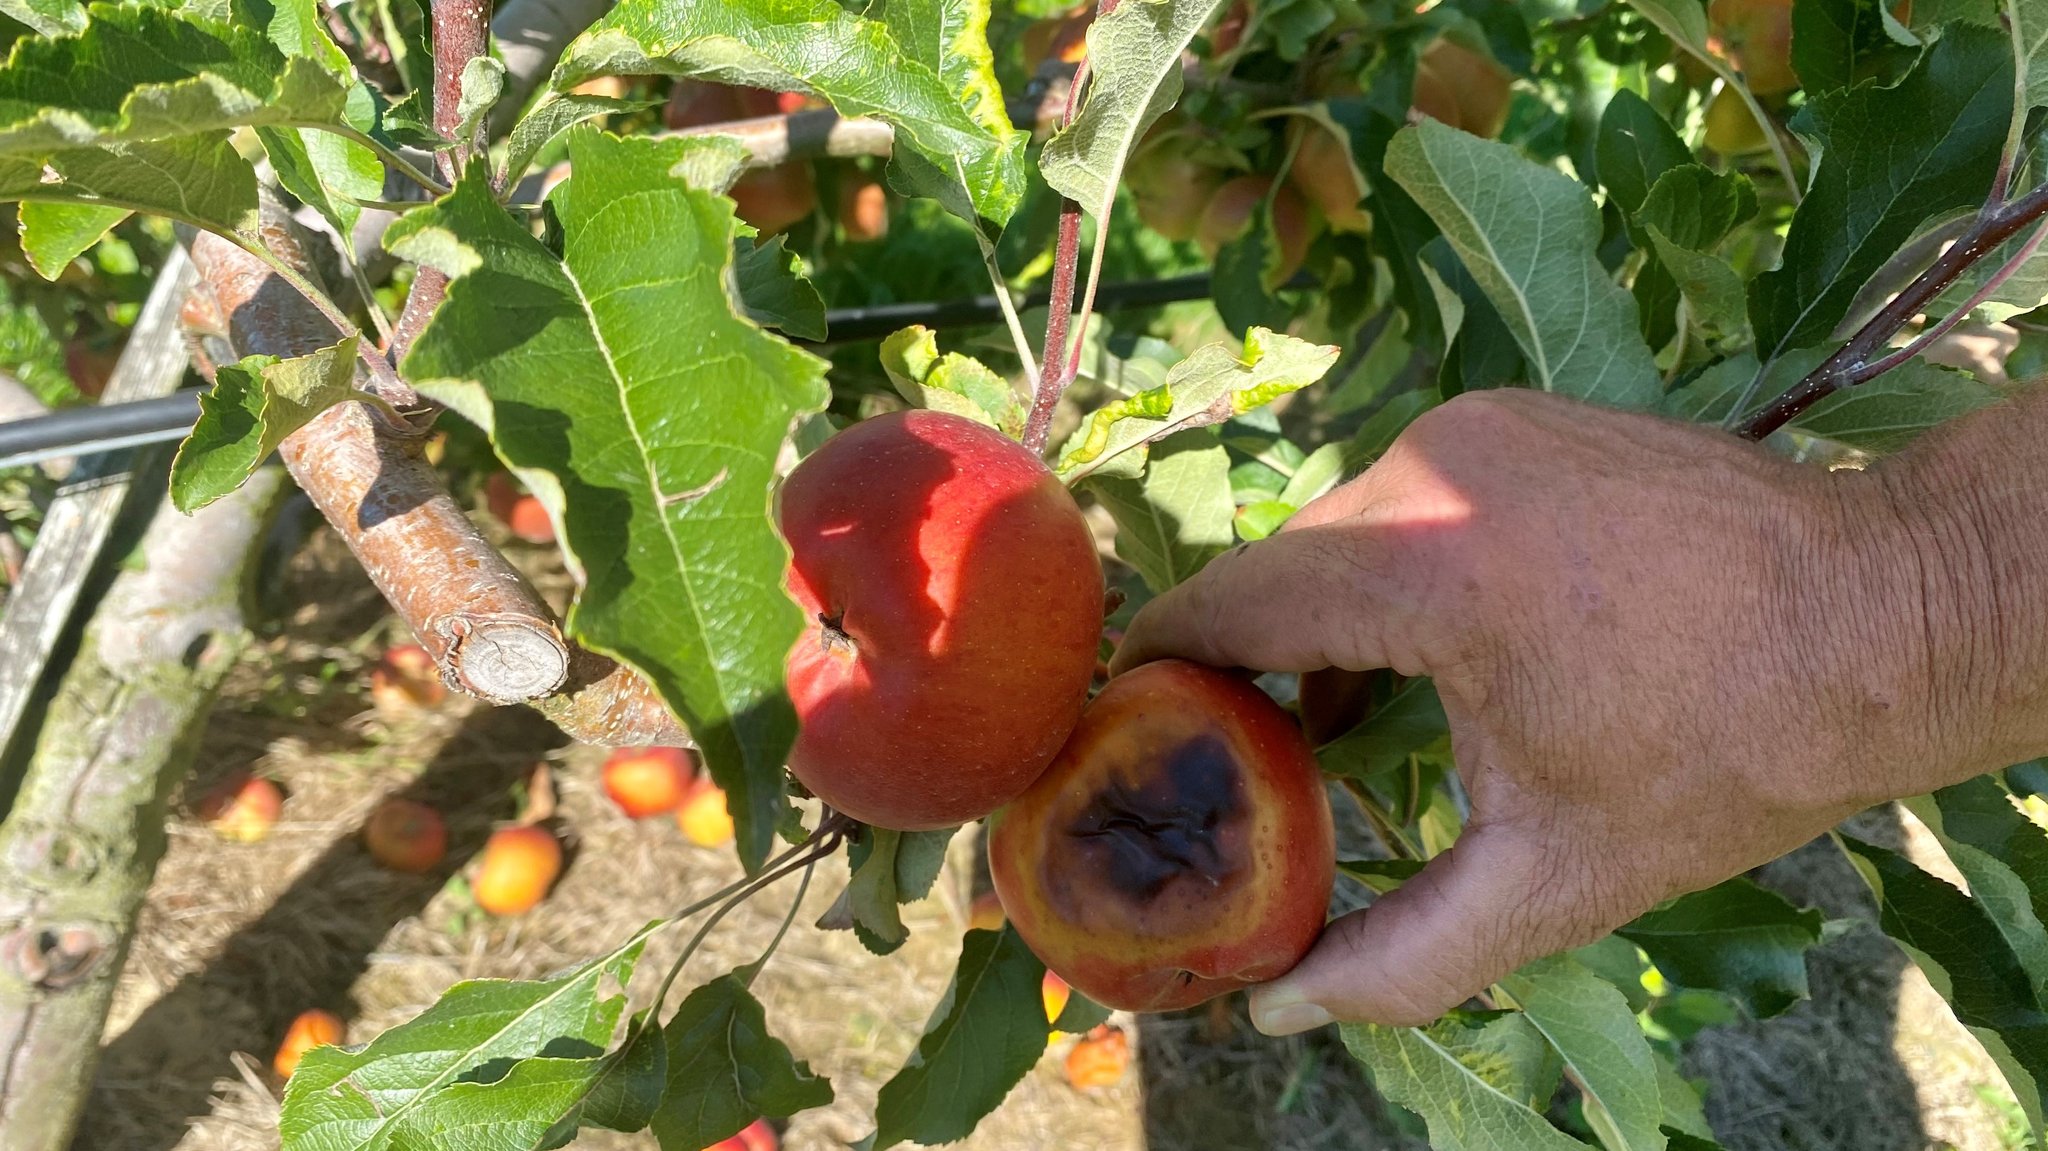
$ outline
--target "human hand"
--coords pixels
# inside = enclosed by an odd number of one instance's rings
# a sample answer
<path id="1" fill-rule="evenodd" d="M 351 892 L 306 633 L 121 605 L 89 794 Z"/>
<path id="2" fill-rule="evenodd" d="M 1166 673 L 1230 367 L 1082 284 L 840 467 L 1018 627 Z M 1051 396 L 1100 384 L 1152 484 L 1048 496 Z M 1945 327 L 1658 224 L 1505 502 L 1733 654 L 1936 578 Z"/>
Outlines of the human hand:
<path id="1" fill-rule="evenodd" d="M 1415 1026 L 1433 1019 L 1533 958 L 1590 942 L 1668 897 L 1710 885 L 1794 848 L 1865 805 L 1925 789 L 1931 746 L 1924 659 L 1912 633 L 1919 576 L 1902 572 L 1896 518 L 1876 478 L 1796 466 L 1719 432 L 1597 408 L 1541 393 L 1513 390 L 1467 394 L 1419 418 L 1369 472 L 1303 509 L 1280 534 L 1225 555 L 1139 613 L 1112 665 L 1118 671 L 1167 655 L 1270 671 L 1382 668 L 1435 678 L 1472 815 L 1458 843 L 1369 909 L 1336 919 L 1293 973 L 1252 991 L 1253 1021 L 1280 1035 L 1342 1019 Z"/>

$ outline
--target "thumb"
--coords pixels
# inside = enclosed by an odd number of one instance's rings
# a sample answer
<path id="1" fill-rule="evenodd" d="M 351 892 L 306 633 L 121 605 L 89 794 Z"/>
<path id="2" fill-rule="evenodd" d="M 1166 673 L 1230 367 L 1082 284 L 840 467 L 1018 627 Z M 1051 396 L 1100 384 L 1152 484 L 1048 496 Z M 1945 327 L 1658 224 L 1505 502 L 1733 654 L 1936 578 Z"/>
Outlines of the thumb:
<path id="1" fill-rule="evenodd" d="M 1254 1026 L 1271 1035 L 1291 1034 L 1340 1020 L 1413 1027 L 1431 1022 L 1527 962 L 1578 943 L 1580 917 L 1568 901 L 1571 885 L 1552 882 L 1540 842 L 1511 825 L 1478 825 L 1402 886 L 1365 908 L 1332 921 L 1309 953 L 1289 974 L 1250 990 Z"/>

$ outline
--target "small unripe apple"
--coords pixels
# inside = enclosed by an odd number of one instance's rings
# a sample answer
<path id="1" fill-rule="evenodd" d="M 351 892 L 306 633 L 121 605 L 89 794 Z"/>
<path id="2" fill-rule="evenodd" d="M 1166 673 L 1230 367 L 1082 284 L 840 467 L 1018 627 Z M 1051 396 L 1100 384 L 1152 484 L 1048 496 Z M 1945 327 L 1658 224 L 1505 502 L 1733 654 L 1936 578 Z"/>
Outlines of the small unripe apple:
<path id="1" fill-rule="evenodd" d="M 786 163 L 773 168 L 752 170 L 740 178 L 727 193 L 734 200 L 737 217 L 758 229 L 763 237 L 780 233 L 809 215 L 818 205 L 815 183 L 809 164 L 800 161 Z"/>
<path id="2" fill-rule="evenodd" d="M 1008 920 L 999 897 L 991 890 L 975 898 L 970 907 L 968 922 L 968 928 L 972 930 L 985 930 L 1000 931 Z"/>
<path id="3" fill-rule="evenodd" d="M 303 1012 L 293 1020 L 273 1058 L 273 1067 L 279 1077 L 288 1079 L 295 1071 L 305 1053 L 316 1047 L 341 1044 L 345 1038 L 346 1030 L 344 1022 L 329 1011 L 310 1009 Z"/>
<path id="4" fill-rule="evenodd" d="M 677 822 L 686 839 L 697 846 L 718 847 L 734 839 L 735 824 L 728 807 L 725 793 L 707 778 L 699 776 L 677 811 Z"/>
<path id="5" fill-rule="evenodd" d="M 628 817 L 636 819 L 675 811 L 684 801 L 696 776 L 696 766 L 687 749 L 670 747 L 616 748 L 602 767 L 601 778 L 605 792 Z"/>
<path id="6" fill-rule="evenodd" d="M 1065 1060 L 1065 1074 L 1071 1086 L 1081 1091 L 1113 1086 L 1123 1078 L 1130 1061 L 1129 1039 L 1120 1028 L 1105 1024 L 1097 1027 L 1074 1046 Z"/>
<path id="7" fill-rule="evenodd" d="M 1417 61 L 1412 100 L 1413 109 L 1445 124 L 1484 138 L 1497 137 L 1505 125 L 1512 96 L 1512 75 L 1490 58 L 1446 37 L 1440 37 L 1428 46 Z"/>
<path id="8" fill-rule="evenodd" d="M 447 691 L 438 667 L 430 654 L 418 644 L 400 644 L 386 650 L 370 671 L 369 692 L 372 704 L 382 716 L 395 717 L 420 710 L 434 708 L 446 701 Z"/>
<path id="9" fill-rule="evenodd" d="M 993 429 L 956 415 L 917 409 L 868 419 L 834 436 L 790 473 L 781 494 L 779 519 L 793 556 L 787 584 L 808 622 L 787 658 L 787 683 L 801 725 L 788 767 L 819 800 L 862 822 L 897 830 L 937 829 L 977 819 L 1021 793 L 1046 767 L 1080 714 L 1094 666 L 1104 603 L 1101 571 L 1091 531 L 1067 489 L 1035 455 Z"/>
<path id="10" fill-rule="evenodd" d="M 992 878 L 1013 926 L 1042 961 L 1080 992 L 1111 1008 L 1155 1012 L 1188 1007 L 1239 987 L 1276 978 L 1292 968 L 1320 933 L 1335 874 L 1332 815 L 1314 754 L 1291 717 L 1253 684 L 1235 675 L 1179 659 L 1147 664 L 1113 679 L 1090 705 L 1067 743 L 1039 781 L 989 821 L 988 850 Z"/>
<path id="11" fill-rule="evenodd" d="M 778 1151 L 779 1140 L 773 1127 L 764 1119 L 756 1119 L 740 1132 L 713 1145 L 704 1151 Z"/>
<path id="12" fill-rule="evenodd" d="M 284 797 L 277 785 L 267 778 L 254 777 L 244 772 L 233 775 L 218 784 L 196 804 L 195 812 L 207 825 L 224 838 L 238 842 L 251 843 L 265 838 L 280 816 Z"/>
<path id="13" fill-rule="evenodd" d="M 840 182 L 839 220 L 846 239 L 851 242 L 869 242 L 886 237 L 889 226 L 889 212 L 887 192 L 882 182 L 864 173 L 848 173 Z"/>
<path id="14" fill-rule="evenodd" d="M 516 538 L 538 544 L 554 543 L 556 535 L 552 521 L 540 500 L 524 490 L 508 472 L 493 472 L 485 482 L 486 507 Z"/>
<path id="15" fill-rule="evenodd" d="M 1704 113 L 1704 139 L 1707 146 L 1724 156 L 1739 156 L 1763 151 L 1769 147 L 1769 139 L 1735 88 L 1724 86 L 1710 101 Z"/>
<path id="16" fill-rule="evenodd" d="M 544 827 L 527 825 L 501 828 L 491 835 L 481 852 L 479 865 L 470 885 L 477 906 L 494 916 L 513 917 L 525 914 L 545 898 L 562 869 L 562 851 L 560 841 Z"/>
<path id="17" fill-rule="evenodd" d="M 429 872 L 441 863 L 446 854 L 447 830 L 440 813 L 426 804 L 395 797 L 384 800 L 369 817 L 363 832 L 366 849 L 377 863 L 392 870 L 415 874 Z"/>
<path id="18" fill-rule="evenodd" d="M 1271 175 L 1242 175 L 1221 185 L 1210 199 L 1197 226 L 1196 239 L 1212 259 L 1223 246 L 1243 235 L 1249 229 L 1255 208 L 1272 192 L 1272 217 L 1280 251 L 1280 266 L 1276 278 L 1283 282 L 1300 269 L 1313 235 L 1306 200 L 1291 186 L 1283 184 L 1275 190 Z"/>
<path id="19" fill-rule="evenodd" d="M 1318 207 L 1333 230 L 1343 232 L 1365 232 L 1370 230 L 1371 218 L 1362 206 L 1365 190 L 1350 153 L 1348 142 L 1340 139 L 1323 124 L 1305 117 L 1295 117 L 1289 134 L 1299 142 L 1288 177 L 1289 182 Z"/>

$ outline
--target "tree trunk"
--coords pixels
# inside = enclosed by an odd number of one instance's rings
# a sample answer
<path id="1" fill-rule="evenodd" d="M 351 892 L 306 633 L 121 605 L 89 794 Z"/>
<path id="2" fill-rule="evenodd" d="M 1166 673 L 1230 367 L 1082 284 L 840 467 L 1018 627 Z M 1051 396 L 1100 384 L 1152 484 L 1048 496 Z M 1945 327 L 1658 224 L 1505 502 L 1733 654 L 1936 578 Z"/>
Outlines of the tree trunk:
<path id="1" fill-rule="evenodd" d="M 0 828 L 0 1151 L 65 1151 L 93 1077 L 106 1017 L 140 906 L 165 847 L 165 809 L 224 676 L 247 641 L 241 604 L 283 476 L 267 467 L 238 491 L 187 518 L 164 502 L 143 538 L 143 566 L 118 574 L 48 709 L 20 795 Z"/>

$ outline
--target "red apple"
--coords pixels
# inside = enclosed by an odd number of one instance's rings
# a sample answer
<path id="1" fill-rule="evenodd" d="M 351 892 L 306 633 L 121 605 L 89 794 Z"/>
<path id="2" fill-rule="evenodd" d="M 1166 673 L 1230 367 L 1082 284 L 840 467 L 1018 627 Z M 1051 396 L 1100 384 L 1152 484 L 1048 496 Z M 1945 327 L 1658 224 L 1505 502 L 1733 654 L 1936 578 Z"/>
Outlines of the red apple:
<path id="1" fill-rule="evenodd" d="M 779 1141 L 774 1128 L 764 1119 L 757 1119 L 739 1132 L 713 1145 L 704 1151 L 778 1151 Z"/>
<path id="2" fill-rule="evenodd" d="M 308 1009 L 294 1019 L 273 1058 L 273 1068 L 280 1077 L 288 1079 L 295 1071 L 305 1053 L 316 1047 L 341 1044 L 345 1038 L 346 1030 L 344 1022 L 333 1014 L 319 1009 Z"/>
<path id="3" fill-rule="evenodd" d="M 1221 247 L 1243 235 L 1250 226 L 1254 210 L 1273 188 L 1273 179 L 1266 175 L 1243 175 L 1221 185 L 1210 199 L 1197 226 L 1196 239 L 1212 259 Z M 1308 208 L 1300 193 L 1287 184 L 1273 191 L 1272 216 L 1281 256 L 1277 279 L 1283 283 L 1300 269 L 1312 237 Z"/>
<path id="4" fill-rule="evenodd" d="M 545 898 L 562 869 L 561 842 L 545 828 L 534 824 L 501 828 L 493 833 L 483 848 L 477 870 L 469 885 L 478 907 L 495 916 L 510 917 L 526 914 Z"/>
<path id="5" fill-rule="evenodd" d="M 604 791 L 626 815 L 635 819 L 671 812 L 681 806 L 697 773 L 689 750 L 673 747 L 616 748 L 605 763 L 601 775 Z"/>
<path id="6" fill-rule="evenodd" d="M 493 472 L 484 483 L 487 509 L 518 538 L 529 542 L 541 544 L 553 543 L 556 538 L 553 524 L 544 506 L 538 498 L 526 492 L 508 472 Z"/>
<path id="7" fill-rule="evenodd" d="M 1242 986 L 1278 977 L 1293 967 L 1320 933 L 1334 880 L 1333 819 L 1313 752 L 1290 716 L 1244 678 L 1189 662 L 1170 659 L 1142 666 L 1111 681 L 1090 705 L 1065 747 L 1037 783 L 989 821 L 988 848 L 992 878 L 1014 927 L 1042 960 L 1083 994 L 1112 1008 L 1153 1012 L 1188 1007 Z"/>
<path id="8" fill-rule="evenodd" d="M 831 438 L 791 473 L 780 496 L 781 525 L 793 553 L 788 588 L 809 622 L 788 656 L 787 679 L 801 726 L 788 766 L 816 797 L 857 820 L 898 830 L 938 829 L 977 819 L 1021 793 L 1044 770 L 1080 714 L 1094 666 L 1103 605 L 1102 575 L 1092 536 L 1069 491 L 1036 456 L 990 427 L 938 411 L 914 410 L 871 418 Z"/>
<path id="9" fill-rule="evenodd" d="M 1800 86 L 1790 60 L 1793 0 L 1712 0 L 1707 9 L 1712 44 L 1742 72 L 1744 80 L 1754 95 L 1765 97 L 1780 95 Z"/>
<path id="10" fill-rule="evenodd" d="M 446 826 L 439 812 L 425 804 L 401 798 L 390 798 L 381 803 L 367 821 L 363 832 L 366 849 L 375 861 L 388 869 L 415 874 L 433 870 L 445 857 L 447 842 Z"/>
<path id="11" fill-rule="evenodd" d="M 226 839 L 247 843 L 256 842 L 266 837 L 280 815 L 284 796 L 274 781 L 240 772 L 222 781 L 196 804 L 195 812 L 211 828 Z"/>
<path id="12" fill-rule="evenodd" d="M 852 172 L 841 180 L 839 219 L 845 238 L 851 242 L 870 242 L 886 237 L 889 226 L 889 212 L 887 192 L 882 182 L 864 173 Z"/>
<path id="13" fill-rule="evenodd" d="M 771 236 L 787 229 L 810 214 L 817 206 L 817 193 L 810 166 L 798 160 L 767 169 L 751 170 L 739 179 L 728 192 L 735 204 L 735 210 L 740 219 L 754 226 L 764 236 Z"/>
<path id="14" fill-rule="evenodd" d="M 683 79 L 674 84 L 664 115 L 664 122 L 669 129 L 687 129 L 779 114 L 779 93 L 762 89 L 727 85 L 710 81 Z"/>
<path id="15" fill-rule="evenodd" d="M 432 656 L 419 644 L 400 644 L 387 649 L 370 673 L 369 692 L 373 706 L 383 716 L 394 717 L 440 705 L 447 698 L 447 689 Z"/>

